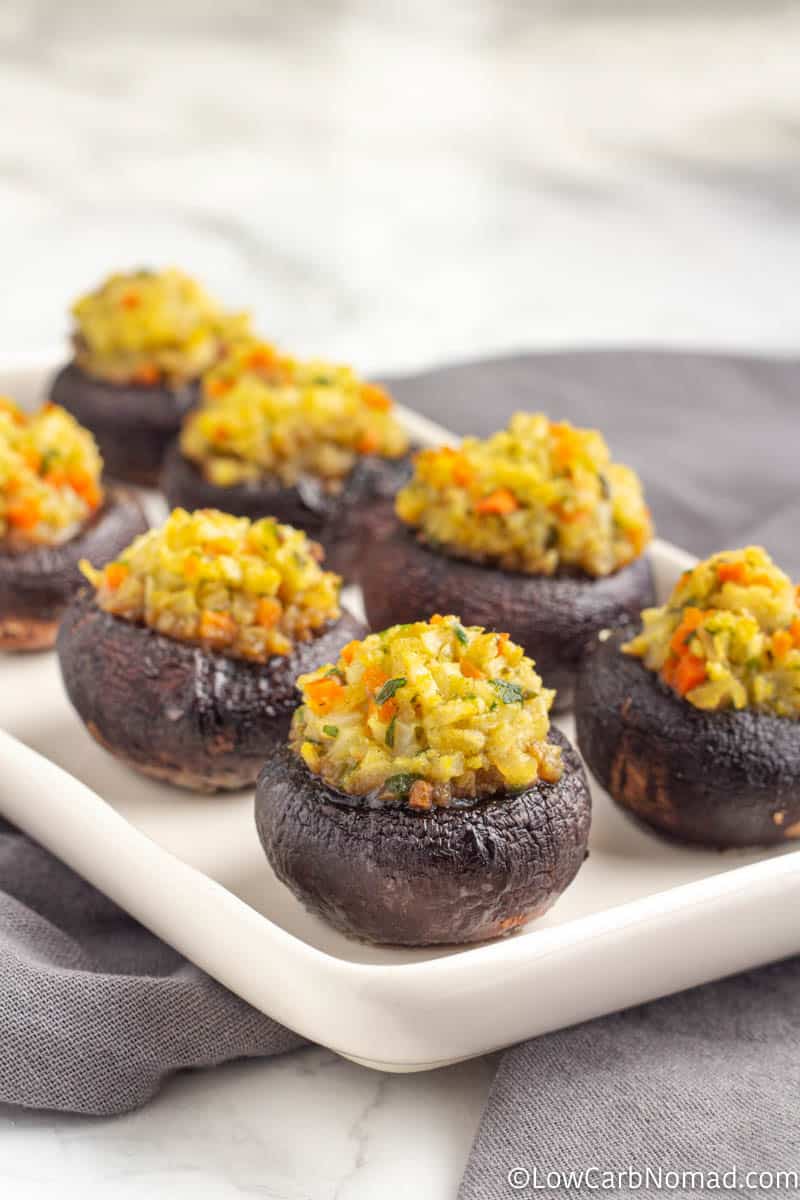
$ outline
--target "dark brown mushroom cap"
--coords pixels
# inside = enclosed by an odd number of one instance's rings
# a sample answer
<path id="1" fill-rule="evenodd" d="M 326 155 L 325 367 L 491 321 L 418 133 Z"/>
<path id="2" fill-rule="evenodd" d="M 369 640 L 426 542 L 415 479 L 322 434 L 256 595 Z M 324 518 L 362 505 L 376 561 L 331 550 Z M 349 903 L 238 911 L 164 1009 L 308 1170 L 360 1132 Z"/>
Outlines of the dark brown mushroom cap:
<path id="1" fill-rule="evenodd" d="M 50 392 L 50 400 L 63 407 L 94 435 L 103 458 L 106 474 L 125 481 L 145 485 L 156 485 L 167 448 L 178 434 L 183 417 L 198 400 L 199 382 L 191 381 L 176 389 L 160 385 L 149 386 L 117 384 L 91 376 L 74 362 L 62 368 L 54 378 Z"/>
<path id="2" fill-rule="evenodd" d="M 622 653 L 620 647 L 632 634 L 628 629 L 599 642 L 587 659 L 577 682 L 575 713 L 578 745 L 593 774 L 619 805 L 654 828 L 685 841 L 722 848 L 767 845 L 800 836 L 800 722 L 747 710 L 704 711 L 695 707 L 666 686 L 640 659 Z"/>
<path id="3" fill-rule="evenodd" d="M 377 456 L 362 456 L 337 494 L 326 492 L 318 478 L 308 475 L 292 486 L 287 486 L 274 476 L 263 476 L 257 480 L 224 487 L 209 483 L 195 464 L 182 455 L 176 443 L 168 453 L 160 484 L 170 506 L 189 509 L 212 508 L 253 519 L 270 516 L 301 529 L 326 549 L 326 568 L 337 572 L 349 581 L 359 578 L 365 543 L 381 537 L 393 523 L 393 497 L 410 475 L 410 458 L 388 459 Z"/>
<path id="4" fill-rule="evenodd" d="M 260 839 L 275 873 L 310 910 L 350 936 L 375 942 L 408 945 L 474 942 L 504 934 L 546 911 L 572 881 L 585 858 L 591 811 L 590 790 L 579 757 L 561 733 L 554 729 L 549 736 L 563 748 L 564 772 L 558 784 L 541 782 L 519 794 L 483 800 L 467 807 L 436 808 L 421 814 L 404 804 L 372 806 L 344 796 L 322 783 L 285 744 L 277 748 L 265 765 L 257 785 L 255 815 Z"/>
<path id="5" fill-rule="evenodd" d="M 89 588 L 83 590 L 66 612 L 56 641 L 63 678 L 70 700 L 96 740 L 128 764 L 149 775 L 197 790 L 211 791 L 252 785 L 266 758 L 286 739 L 292 711 L 297 705 L 296 676 L 337 658 L 340 650 L 349 640 L 363 636 L 363 627 L 347 613 L 311 641 L 297 644 L 289 656 L 274 656 L 263 665 L 227 657 L 165 636 L 101 610 Z"/>
<path id="6" fill-rule="evenodd" d="M 571 707 L 576 670 L 598 631 L 638 619 L 641 609 L 655 602 L 651 570 L 645 556 L 610 576 L 594 578 L 586 575 L 532 576 L 457 559 L 423 545 L 396 518 L 392 531 L 366 548 L 362 577 L 367 618 L 373 629 L 426 618 L 435 613 L 457 613 L 465 624 L 506 632 L 532 656 L 546 686 L 557 689 L 556 712 Z"/>
<path id="7" fill-rule="evenodd" d="M 77 566 L 83 557 L 100 567 L 118 556 L 135 537 L 147 530 L 148 524 L 138 498 L 123 490 L 108 490 L 104 504 L 75 537 L 58 546 L 40 546 L 18 553 L 0 553 L 0 648 L 43 648 L 55 642 L 56 626 L 66 605 L 85 582 Z"/>

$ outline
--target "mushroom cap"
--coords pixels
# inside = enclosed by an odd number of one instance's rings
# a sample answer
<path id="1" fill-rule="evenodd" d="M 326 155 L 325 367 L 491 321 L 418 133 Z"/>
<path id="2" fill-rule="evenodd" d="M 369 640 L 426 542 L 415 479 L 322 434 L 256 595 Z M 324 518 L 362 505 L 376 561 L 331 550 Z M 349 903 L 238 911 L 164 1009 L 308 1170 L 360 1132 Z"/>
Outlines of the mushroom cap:
<path id="1" fill-rule="evenodd" d="M 191 381 L 177 389 L 161 385 L 122 385 L 94 377 L 73 362 L 63 367 L 54 378 L 50 392 L 51 401 L 62 406 L 93 434 L 103 457 L 106 473 L 120 480 L 148 486 L 157 484 L 163 460 L 168 447 L 178 435 L 183 417 L 196 402 L 199 394 L 199 382 Z"/>
<path id="2" fill-rule="evenodd" d="M 253 519 L 269 515 L 303 530 L 325 547 L 327 568 L 340 574 L 349 581 L 359 578 L 365 543 L 383 535 L 393 522 L 393 496 L 410 473 L 410 458 L 395 460 L 363 455 L 343 483 L 342 489 L 334 494 L 326 492 L 319 479 L 308 474 L 291 486 L 284 485 L 276 476 L 265 475 L 255 480 L 224 487 L 208 482 L 195 464 L 184 456 L 177 443 L 168 451 L 160 484 L 170 506 L 194 509 L 211 507 Z"/>
<path id="3" fill-rule="evenodd" d="M 564 773 L 556 784 L 539 782 L 521 793 L 488 799 L 466 806 L 439 807 L 420 814 L 404 804 L 371 806 L 362 800 L 337 793 L 311 772 L 285 744 L 278 747 L 266 763 L 257 783 L 255 815 L 258 832 L 268 859 L 279 879 L 311 910 L 348 935 L 373 942 L 411 945 L 473 942 L 505 934 L 546 911 L 571 882 L 585 858 L 592 809 L 589 788 L 579 756 L 557 729 L 550 735 L 563 749 Z"/>
<path id="4" fill-rule="evenodd" d="M 424 546 L 396 518 L 392 530 L 383 538 L 366 547 L 362 576 L 366 613 L 372 629 L 429 617 L 433 613 L 457 612 L 464 623 L 506 632 L 533 658 L 546 686 L 557 689 L 555 712 L 571 707 L 575 677 L 580 661 L 600 630 L 638 620 L 641 609 L 655 602 L 651 568 L 645 555 L 612 575 L 596 578 L 584 575 L 531 576 L 458 559 Z"/>
<path id="5" fill-rule="evenodd" d="M 125 490 L 113 489 L 107 492 L 105 501 L 76 536 L 56 546 L 37 546 L 21 552 L 0 553 L 0 649 L 38 649 L 52 646 L 55 640 L 58 622 L 66 606 L 85 582 L 77 564 L 85 557 L 100 567 L 113 559 L 137 536 L 147 530 L 148 524 L 138 498 Z"/>
<path id="6" fill-rule="evenodd" d="M 759 846 L 779 843 L 800 835 L 800 722 L 751 710 L 701 710 L 680 697 L 637 658 L 621 652 L 621 647 L 631 634 L 620 630 L 596 645 L 580 672 L 576 693 L 575 712 L 578 745 L 590 770 L 619 806 L 648 825 L 679 840 L 720 848 Z"/>
<path id="7" fill-rule="evenodd" d="M 121 759 L 146 774 L 197 790 L 208 791 L 246 787 L 254 782 L 263 763 L 287 735 L 292 712 L 297 704 L 296 675 L 334 659 L 347 642 L 363 634 L 363 626 L 347 613 L 311 641 L 296 644 L 291 655 L 273 657 L 264 664 L 235 659 L 166 636 L 103 611 L 97 604 L 92 591 L 85 587 L 66 612 L 56 641 L 63 679 L 70 700 L 96 740 Z"/>

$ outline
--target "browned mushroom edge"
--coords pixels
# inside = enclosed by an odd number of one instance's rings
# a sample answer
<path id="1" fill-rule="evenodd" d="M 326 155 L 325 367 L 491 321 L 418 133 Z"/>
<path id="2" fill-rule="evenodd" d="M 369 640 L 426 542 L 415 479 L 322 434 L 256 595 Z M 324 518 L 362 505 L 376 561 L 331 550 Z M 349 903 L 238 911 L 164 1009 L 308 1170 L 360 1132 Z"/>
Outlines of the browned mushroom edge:
<path id="1" fill-rule="evenodd" d="M 68 364 L 57 373 L 51 386 L 50 400 L 66 409 L 93 434 L 103 457 L 106 474 L 115 478 L 146 486 L 156 486 L 167 449 L 179 432 L 182 419 L 198 399 L 199 385 L 196 381 L 188 382 L 178 389 L 159 385 L 121 385 L 93 377 L 73 362 Z"/>
<path id="2" fill-rule="evenodd" d="M 628 629 L 597 643 L 580 672 L 576 693 L 575 712 L 578 745 L 590 770 L 619 806 L 649 826 L 674 839 L 717 848 L 773 845 L 800 837 L 800 722 L 750 710 L 703 711 L 680 697 L 638 659 L 623 653 L 620 646 L 632 635 Z"/>
<path id="3" fill-rule="evenodd" d="M 564 772 L 558 783 L 539 782 L 523 792 L 419 812 L 404 804 L 371 804 L 331 789 L 284 744 L 277 748 L 265 765 L 257 783 L 255 815 L 258 832 L 268 860 L 279 879 L 312 911 L 346 934 L 367 941 L 412 946 L 480 941 L 507 934 L 548 910 L 574 878 L 586 856 L 591 814 L 590 792 L 580 758 L 561 733 L 553 728 L 549 737 L 563 747 Z"/>
<path id="4" fill-rule="evenodd" d="M 198 791 L 213 791 L 251 786 L 266 758 L 286 739 L 291 715 L 297 703 L 295 677 L 337 657 L 345 643 L 364 634 L 362 625 L 346 613 L 313 640 L 296 644 L 292 654 L 275 656 L 262 664 L 239 660 L 174 639 L 105 612 L 97 604 L 92 590 L 85 588 L 68 608 L 58 633 L 57 648 L 67 695 L 95 740 L 141 773 Z"/>
<path id="5" fill-rule="evenodd" d="M 269 515 L 303 530 L 326 549 L 326 568 L 341 574 L 350 583 L 361 579 L 365 544 L 380 540 L 394 524 L 393 497 L 410 475 L 410 457 L 388 459 L 377 456 L 363 456 L 345 481 L 340 492 L 333 494 L 325 491 L 319 479 L 308 475 L 292 486 L 285 486 L 276 477 L 264 476 L 255 481 L 224 487 L 209 483 L 195 464 L 182 455 L 177 443 L 168 452 L 161 480 L 161 487 L 171 508 L 182 507 L 191 510 L 209 507 L 253 519 Z"/>
<path id="6" fill-rule="evenodd" d="M 104 503 L 75 537 L 57 546 L 37 546 L 21 552 L 0 553 L 0 650 L 34 650 L 50 648 L 55 642 L 58 623 L 65 608 L 84 582 L 77 565 L 85 557 L 99 567 L 111 561 L 138 535 L 146 531 L 148 524 L 138 499 L 127 491 L 111 489 Z"/>
<path id="7" fill-rule="evenodd" d="M 575 677 L 580 661 L 600 630 L 636 621 L 643 607 L 656 603 L 651 568 L 645 555 L 610 576 L 596 578 L 584 575 L 529 576 L 454 558 L 424 545 L 395 518 L 392 529 L 380 540 L 373 541 L 365 549 L 362 578 L 367 617 L 371 627 L 379 629 L 440 613 L 457 612 L 464 623 L 507 632 L 533 658 L 546 686 L 557 689 L 554 711 L 563 711 L 572 705 Z"/>

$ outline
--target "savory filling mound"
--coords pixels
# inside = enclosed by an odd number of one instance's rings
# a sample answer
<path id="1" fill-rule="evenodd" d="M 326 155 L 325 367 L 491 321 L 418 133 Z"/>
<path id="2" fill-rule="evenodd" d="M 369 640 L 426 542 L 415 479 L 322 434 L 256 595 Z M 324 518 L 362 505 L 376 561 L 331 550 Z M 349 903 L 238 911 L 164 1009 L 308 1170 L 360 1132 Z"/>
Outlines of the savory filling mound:
<path id="1" fill-rule="evenodd" d="M 268 517 L 254 522 L 209 509 L 190 513 L 176 508 L 163 526 L 139 536 L 115 561 L 98 571 L 84 560 L 80 569 L 97 590 L 97 602 L 104 610 L 129 621 L 141 623 L 169 637 L 198 644 L 229 656 L 263 662 L 272 656 L 290 654 L 294 643 L 311 639 L 340 616 L 338 600 L 341 578 L 320 568 L 321 549 L 302 532 Z"/>
<path id="2" fill-rule="evenodd" d="M 62 408 L 48 404 L 31 416 L 25 414 L 9 399 L 0 396 L 0 540 L 7 549 L 22 549 L 35 545 L 57 545 L 74 536 L 103 502 L 101 483 L 102 462 L 92 435 L 84 429 Z"/>
<path id="3" fill-rule="evenodd" d="M 383 802 L 406 802 L 418 809 L 528 788 L 539 779 L 555 783 L 562 773 L 561 750 L 548 741 L 549 710 L 555 693 L 544 688 L 531 660 L 508 636 L 461 625 L 457 616 L 436 616 L 426 622 L 398 625 L 345 646 L 336 665 L 329 664 L 298 678 L 304 704 L 295 712 L 289 744 L 313 772 L 338 791 Z"/>
<path id="4" fill-rule="evenodd" d="M 716 554 L 682 575 L 665 605 L 642 612 L 643 631 L 623 647 L 626 653 L 638 657 L 672 689 L 696 707 L 709 710 L 750 708 L 773 715 L 796 718 L 800 715 L 800 604 L 796 587 L 759 546 Z"/>
<path id="5" fill-rule="evenodd" d="M 183 456 L 196 463 L 208 481 L 223 488 L 256 479 L 266 474 L 277 476 L 285 485 L 293 485 L 304 474 L 318 477 L 335 493 L 362 454 L 398 458 L 408 450 L 407 437 L 394 414 L 391 396 L 379 386 L 362 381 L 350 368 L 312 360 L 300 361 L 281 354 L 271 344 L 253 341 L 237 345 L 204 379 L 202 405 L 186 419 L 181 437 Z"/>
<path id="6" fill-rule="evenodd" d="M 175 386 L 198 377 L 216 362 L 227 345 L 249 334 L 250 316 L 226 313 L 197 282 L 177 269 L 159 271 L 141 270 L 110 275 L 97 289 L 81 297 L 71 308 L 75 323 L 73 339 L 77 364 L 88 373 L 112 383 Z"/>
<path id="7" fill-rule="evenodd" d="M 402 521 L 418 530 L 419 539 L 454 556 L 493 564 L 510 571 L 549 576 L 562 569 L 604 577 L 638 558 L 652 537 L 652 526 L 638 477 L 630 468 L 611 462 L 607 444 L 600 433 L 550 421 L 542 414 L 516 413 L 506 429 L 484 440 L 466 438 L 459 448 L 426 449 L 417 455 L 413 479 L 397 494 L 396 511 Z"/>

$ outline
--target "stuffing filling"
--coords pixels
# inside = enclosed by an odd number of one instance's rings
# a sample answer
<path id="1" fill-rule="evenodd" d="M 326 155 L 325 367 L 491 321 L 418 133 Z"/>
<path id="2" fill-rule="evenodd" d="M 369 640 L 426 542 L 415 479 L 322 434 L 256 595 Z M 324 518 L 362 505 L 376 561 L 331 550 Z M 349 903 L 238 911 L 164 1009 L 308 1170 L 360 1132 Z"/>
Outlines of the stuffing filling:
<path id="1" fill-rule="evenodd" d="M 141 270 L 110 275 L 97 289 L 81 297 L 71 308 L 75 324 L 73 339 L 76 361 L 87 373 L 110 382 L 148 387 L 158 385 L 175 386 L 198 377 L 217 361 L 225 347 L 250 333 L 249 315 L 226 313 L 196 281 L 175 268 L 159 271 Z"/>
<path id="2" fill-rule="evenodd" d="M 652 526 L 638 477 L 630 468 L 610 461 L 609 448 L 600 433 L 549 420 L 542 414 L 516 413 L 508 427 L 485 440 L 466 438 L 458 449 L 448 447 L 424 450 L 416 456 L 413 479 L 397 494 L 396 511 L 401 520 L 416 530 L 421 540 L 452 555 L 528 574 L 554 575 L 559 569 L 605 577 L 639 557 L 652 537 Z"/>
<path id="3" fill-rule="evenodd" d="M 258 662 L 290 653 L 295 643 L 310 640 L 341 615 L 338 600 L 341 578 L 321 568 L 322 549 L 302 532 L 268 517 L 254 522 L 210 509 L 189 513 L 176 508 L 163 526 L 141 535 L 114 561 L 99 571 L 84 560 L 81 571 L 96 589 L 97 602 L 103 610 L 130 621 L 143 624 L 162 634 L 234 657 Z"/>
<path id="4" fill-rule="evenodd" d="M 384 803 L 406 802 L 418 810 L 523 790 L 540 779 L 554 783 L 562 775 L 561 749 L 548 741 L 549 711 L 555 693 L 544 688 L 531 659 L 506 635 L 463 626 L 456 616 L 433 616 L 430 621 L 396 626 L 346 645 L 336 664 L 326 665 L 298 679 L 303 702 L 293 719 L 289 743 L 311 771 L 338 791 Z"/>
<path id="5" fill-rule="evenodd" d="M 800 714 L 800 603 L 797 589 L 760 546 L 716 554 L 682 575 L 665 606 L 647 609 L 642 614 L 643 630 L 623 647 L 625 653 L 638 657 L 674 691 L 696 707 L 710 710 L 751 708 L 765 713 L 797 719 Z"/>
<path id="6" fill-rule="evenodd" d="M 57 545 L 75 536 L 104 500 L 101 485 L 102 462 L 92 435 L 84 429 L 62 408 L 48 404 L 32 415 L 27 415 L 10 399 L 0 397 L 0 541 L 9 551 L 39 545 Z"/>
<path id="7" fill-rule="evenodd" d="M 332 493 L 339 490 L 361 455 L 376 455 L 397 459 L 407 451 L 408 440 L 394 413 L 392 399 L 382 387 L 362 381 L 350 368 L 313 360 L 299 361 L 279 352 L 267 342 L 239 343 L 204 379 L 202 405 L 185 420 L 180 444 L 184 456 L 196 464 L 209 482 L 223 488 L 272 475 L 291 486 L 304 475 L 317 476 Z"/>

